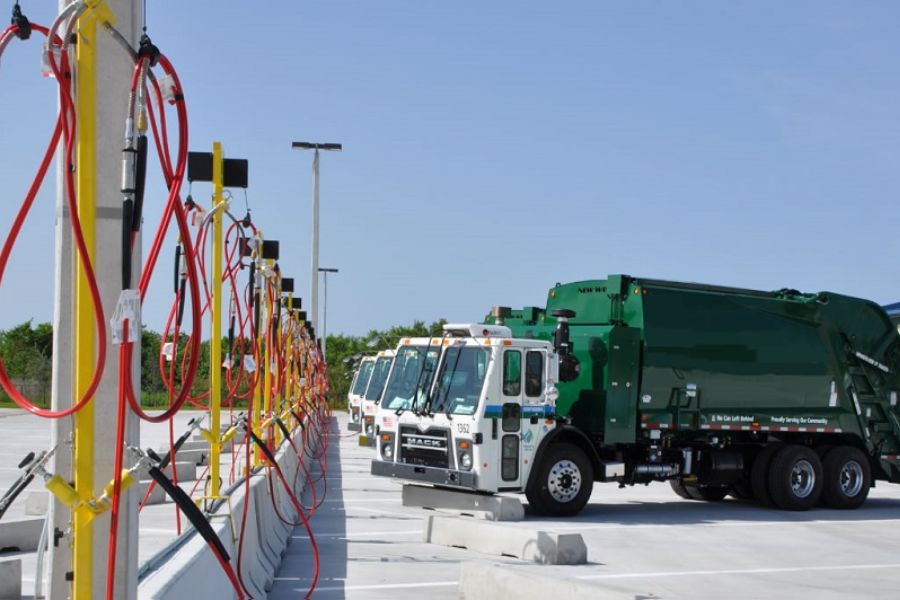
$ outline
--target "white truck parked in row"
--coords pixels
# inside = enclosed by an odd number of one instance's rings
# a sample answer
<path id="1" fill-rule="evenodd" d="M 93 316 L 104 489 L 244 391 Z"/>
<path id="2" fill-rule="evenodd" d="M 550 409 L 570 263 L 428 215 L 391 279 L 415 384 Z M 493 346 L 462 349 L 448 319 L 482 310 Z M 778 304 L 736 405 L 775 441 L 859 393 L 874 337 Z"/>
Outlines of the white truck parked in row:
<path id="1" fill-rule="evenodd" d="M 362 412 L 361 403 L 370 379 L 375 362 L 375 356 L 367 356 L 362 358 L 355 374 L 348 393 L 348 410 L 350 418 L 348 425 L 348 430 L 353 431 L 361 431 L 362 427 Z"/>
<path id="2" fill-rule="evenodd" d="M 371 376 L 361 402 L 362 424 L 362 431 L 358 441 L 361 446 L 374 446 L 376 431 L 375 419 L 377 410 L 377 404 L 384 390 L 386 382 L 392 366 L 395 354 L 395 350 L 382 350 L 376 354 Z"/>
<path id="3" fill-rule="evenodd" d="M 387 413 L 390 403 L 386 399 L 377 434 L 376 458 L 372 461 L 371 474 L 482 492 L 522 492 L 527 490 L 541 441 L 556 427 L 554 402 L 557 396 L 558 362 L 552 343 L 530 339 L 512 339 L 509 327 L 493 325 L 471 324 L 459 325 L 444 325 L 446 336 L 441 342 L 442 349 L 429 393 L 417 394 L 415 399 L 397 403 L 392 415 Z M 538 474 L 537 480 L 558 482 L 557 489 L 543 494 L 563 505 L 592 486 L 592 481 L 582 481 L 570 459 L 547 457 L 537 467 L 546 472 Z"/>

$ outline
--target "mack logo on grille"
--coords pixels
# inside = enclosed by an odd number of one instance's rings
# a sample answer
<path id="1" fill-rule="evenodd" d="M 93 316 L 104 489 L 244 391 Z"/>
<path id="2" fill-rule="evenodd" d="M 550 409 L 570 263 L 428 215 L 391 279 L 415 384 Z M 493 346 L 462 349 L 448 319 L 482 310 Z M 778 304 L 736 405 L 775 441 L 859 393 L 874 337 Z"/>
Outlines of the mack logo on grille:
<path id="1" fill-rule="evenodd" d="M 404 442 L 409 446 L 442 450 L 446 448 L 446 440 L 438 438 L 406 434 L 404 436 Z"/>

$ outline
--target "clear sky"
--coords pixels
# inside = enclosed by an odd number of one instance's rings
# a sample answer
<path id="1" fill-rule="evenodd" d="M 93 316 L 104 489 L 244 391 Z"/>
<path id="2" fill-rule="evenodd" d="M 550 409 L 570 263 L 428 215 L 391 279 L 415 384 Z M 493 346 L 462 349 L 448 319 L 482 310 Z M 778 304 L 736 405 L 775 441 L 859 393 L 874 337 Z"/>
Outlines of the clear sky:
<path id="1" fill-rule="evenodd" d="M 547 288 L 558 282 L 602 277 L 614 273 L 770 289 L 832 290 L 887 303 L 900 299 L 900 237 L 896 234 L 900 185 L 900 4 L 895 2 L 759 1 L 754 2 L 444 1 L 404 0 L 224 2 L 207 0 L 149 2 L 149 33 L 181 72 L 191 119 L 191 149 L 207 150 L 220 139 L 228 156 L 250 159 L 249 203 L 266 236 L 281 240 L 283 272 L 296 278 L 301 295 L 308 295 L 311 153 L 290 150 L 292 139 L 344 143 L 344 153 L 322 155 L 321 265 L 341 269 L 329 279 L 328 331 L 355 334 L 416 320 L 478 321 L 493 305 L 543 305 Z M 10 52 L 0 67 L 0 228 L 4 236 L 50 131 L 55 103 L 51 85 L 38 76 L 38 50 Z M 45 193 L 0 290 L 0 329 L 28 319 L 50 320 L 52 297 L 52 199 Z M 170 292 L 170 243 L 160 276 L 144 310 L 147 326 L 161 330 Z M 33 20 L 50 21 L 52 3 L 31 1 L 22 4 Z"/>

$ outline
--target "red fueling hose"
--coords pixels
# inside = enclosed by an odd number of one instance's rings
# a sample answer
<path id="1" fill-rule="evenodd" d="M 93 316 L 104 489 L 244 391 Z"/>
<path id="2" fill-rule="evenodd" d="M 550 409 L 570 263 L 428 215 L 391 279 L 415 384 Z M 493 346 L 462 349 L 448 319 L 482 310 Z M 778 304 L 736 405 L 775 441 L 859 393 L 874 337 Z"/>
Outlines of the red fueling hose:
<path id="1" fill-rule="evenodd" d="M 78 258 L 83 270 L 94 312 L 97 337 L 97 359 L 90 383 L 80 399 L 67 409 L 57 411 L 39 408 L 24 396 L 13 384 L 0 357 L 0 386 L 16 404 L 32 413 L 45 418 L 59 418 L 69 416 L 78 411 L 91 400 L 97 389 L 105 366 L 106 354 L 106 326 L 99 292 L 92 264 L 84 238 L 76 203 L 74 179 L 71 169 L 66 168 L 64 177 L 65 183 L 64 189 Z M 60 65 L 56 64 L 55 56 L 50 52 L 50 66 L 58 83 L 60 107 L 54 131 L 39 167 L 0 251 L 0 282 L 8 263 L 9 257 L 44 179 L 61 137 L 65 140 L 64 159 L 66 165 L 71 165 L 74 151 L 75 131 L 74 121 L 75 111 L 70 92 L 65 86 L 70 83 L 67 51 L 65 46 L 60 45 Z M 46 36 L 51 35 L 48 28 L 32 23 L 30 27 Z M 18 32 L 18 25 L 10 25 L 3 35 L 11 35 Z M 59 44 L 59 38 L 54 36 L 51 41 Z"/>

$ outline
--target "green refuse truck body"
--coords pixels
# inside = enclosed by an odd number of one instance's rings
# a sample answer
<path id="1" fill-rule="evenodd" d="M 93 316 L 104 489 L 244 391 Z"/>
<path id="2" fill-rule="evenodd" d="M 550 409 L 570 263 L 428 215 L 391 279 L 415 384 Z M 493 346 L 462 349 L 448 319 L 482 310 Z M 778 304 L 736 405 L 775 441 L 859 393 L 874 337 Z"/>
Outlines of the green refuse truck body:
<path id="1" fill-rule="evenodd" d="M 484 322 L 509 326 L 513 337 L 554 341 L 560 321 L 568 324 L 569 369 L 561 359 L 555 412 L 559 427 L 542 441 L 542 447 L 564 442 L 579 449 L 591 463 L 592 478 L 629 484 L 668 480 L 679 495 L 696 500 L 718 500 L 729 494 L 788 509 L 808 509 L 820 500 L 832 507 L 853 508 L 862 504 L 874 480 L 900 481 L 900 425 L 897 402 L 900 385 L 900 335 L 882 308 L 869 301 L 832 293 L 804 294 L 790 289 L 768 292 L 644 279 L 615 274 L 607 279 L 558 284 L 549 290 L 546 308 L 494 309 Z M 580 507 L 549 506 L 545 512 L 561 514 L 580 511 Z M 529 499 L 539 503 L 540 482 L 530 481 Z"/>

